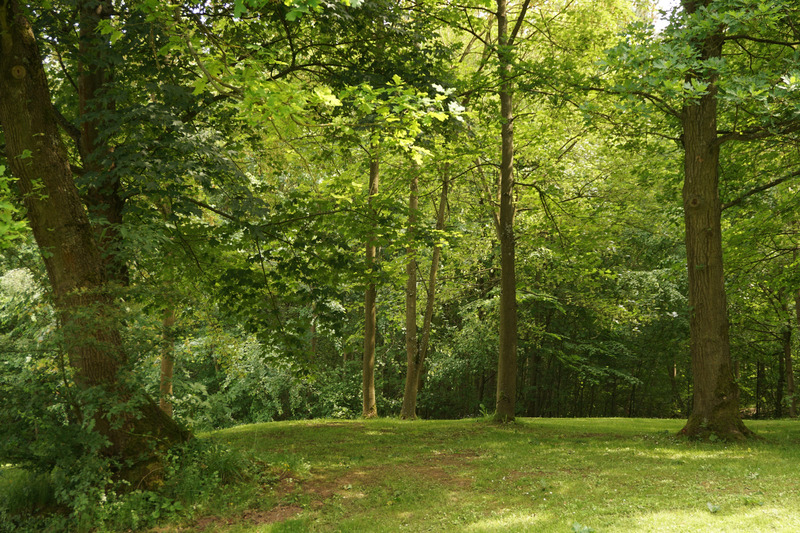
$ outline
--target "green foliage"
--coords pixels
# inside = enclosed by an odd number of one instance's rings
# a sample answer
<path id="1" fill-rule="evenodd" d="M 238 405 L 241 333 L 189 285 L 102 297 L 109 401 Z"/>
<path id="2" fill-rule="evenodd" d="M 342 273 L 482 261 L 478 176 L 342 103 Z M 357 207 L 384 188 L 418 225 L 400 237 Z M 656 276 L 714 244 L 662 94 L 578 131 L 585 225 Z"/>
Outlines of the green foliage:
<path id="1" fill-rule="evenodd" d="M 151 527 L 166 520 L 173 521 L 182 519 L 201 509 L 219 492 L 229 486 L 248 480 L 260 479 L 261 474 L 252 462 L 237 451 L 228 449 L 216 443 L 196 439 L 186 444 L 171 449 L 167 452 L 159 469 L 151 472 L 159 481 L 157 489 L 145 490 L 107 477 L 97 478 L 98 468 L 107 469 L 107 462 L 96 455 L 85 455 L 79 458 L 81 466 L 68 471 L 56 466 L 52 471 L 41 473 L 15 468 L 4 468 L 0 473 L 0 515 L 3 519 L 0 531 L 110 531 L 139 530 Z"/>
<path id="2" fill-rule="evenodd" d="M 23 238 L 27 225 L 19 219 L 19 211 L 16 204 L 12 199 L 10 185 L 14 181 L 10 177 L 6 175 L 6 167 L 0 164 L 0 250 L 8 248 L 12 246 L 14 242 Z"/>

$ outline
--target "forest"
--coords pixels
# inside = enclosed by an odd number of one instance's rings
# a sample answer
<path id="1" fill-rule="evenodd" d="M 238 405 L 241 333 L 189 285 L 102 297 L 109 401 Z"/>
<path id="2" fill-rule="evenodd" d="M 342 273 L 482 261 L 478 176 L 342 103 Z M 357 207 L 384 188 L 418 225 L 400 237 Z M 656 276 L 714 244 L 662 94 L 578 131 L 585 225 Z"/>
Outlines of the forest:
<path id="1" fill-rule="evenodd" d="M 158 488 L 165 458 L 203 433 L 252 423 L 312 419 L 457 419 L 483 417 L 505 425 L 521 418 L 623 417 L 680 419 L 682 437 L 706 442 L 758 440 L 748 420 L 798 416 L 794 357 L 800 340 L 800 4 L 791 0 L 683 0 L 668 6 L 648 0 L 195 0 L 167 3 L 155 0 L 1 0 L 0 13 L 0 463 L 49 479 L 60 505 L 78 513 L 89 505 L 79 495 L 121 486 Z"/>

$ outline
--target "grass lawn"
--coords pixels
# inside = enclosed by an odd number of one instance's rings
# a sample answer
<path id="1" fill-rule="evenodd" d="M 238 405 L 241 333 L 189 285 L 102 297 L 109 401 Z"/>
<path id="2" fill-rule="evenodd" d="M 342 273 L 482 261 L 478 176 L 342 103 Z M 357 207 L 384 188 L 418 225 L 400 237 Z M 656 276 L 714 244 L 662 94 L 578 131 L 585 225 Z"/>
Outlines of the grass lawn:
<path id="1" fill-rule="evenodd" d="M 683 532 L 707 531 L 720 532 L 800 531 L 800 421 L 752 421 L 748 423 L 763 439 L 742 444 L 692 442 L 674 436 L 684 421 L 640 419 L 523 419 L 506 427 L 481 420 L 436 421 L 362 420 L 297 421 L 244 426 L 213 433 L 205 437 L 225 442 L 259 460 L 273 473 L 259 482 L 233 487 L 210 503 L 215 514 L 199 513 L 188 523 L 163 526 L 156 531 L 290 532 L 315 531 L 389 532 L 394 531 L 437 531 L 634 532 L 650 531 Z"/>

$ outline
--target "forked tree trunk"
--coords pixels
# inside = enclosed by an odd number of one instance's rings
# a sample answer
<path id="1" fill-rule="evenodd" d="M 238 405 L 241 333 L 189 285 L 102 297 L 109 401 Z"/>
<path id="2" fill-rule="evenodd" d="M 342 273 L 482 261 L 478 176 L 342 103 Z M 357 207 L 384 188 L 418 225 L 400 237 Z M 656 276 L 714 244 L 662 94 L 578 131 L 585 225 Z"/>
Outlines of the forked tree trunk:
<path id="1" fill-rule="evenodd" d="M 18 185 L 29 223 L 42 255 L 51 285 L 62 328 L 65 347 L 79 388 L 98 387 L 106 392 L 95 419 L 95 428 L 108 439 L 107 453 L 137 465 L 150 463 L 155 455 L 150 443 L 165 445 L 188 438 L 188 434 L 158 408 L 149 397 L 131 413 L 116 415 L 113 421 L 108 413 L 140 392 L 131 389 L 130 382 L 119 379 L 127 361 L 122 347 L 115 302 L 106 290 L 106 275 L 100 251 L 76 187 L 51 101 L 40 53 L 31 26 L 15 0 L 4 0 L 0 5 L 0 122 L 5 136 L 7 160 Z"/>
<path id="2" fill-rule="evenodd" d="M 433 250 L 428 282 L 426 305 L 423 323 L 421 340 L 417 349 L 415 338 L 413 359 L 407 345 L 408 360 L 404 396 L 401 412 L 401 419 L 416 419 L 416 408 L 418 393 L 421 386 L 424 364 L 427 357 L 431 332 L 439 264 L 441 255 L 441 246 L 435 245 Z M 449 183 L 447 176 L 445 176 L 442 183 L 442 190 L 437 214 L 436 229 L 440 232 L 445 228 L 445 217 Z M 416 303 L 414 302 L 414 317 L 416 314 Z M 407 314 L 410 309 L 407 305 Z M 416 284 L 416 272 L 414 278 Z M 416 261 L 414 266 L 416 270 Z"/>
<path id="3" fill-rule="evenodd" d="M 723 271 L 721 228 L 721 205 L 718 190 L 718 173 L 720 145 L 717 133 L 716 75 L 705 76 L 695 73 L 690 75 L 708 84 L 708 93 L 697 100 L 688 102 L 682 110 L 685 179 L 683 189 L 683 196 L 689 289 L 690 323 L 690 345 L 694 390 L 692 411 L 681 433 L 694 437 L 704 437 L 712 434 L 725 440 L 742 439 L 751 434 L 742 422 L 739 410 L 739 390 L 733 374 L 730 352 L 729 329 Z M 721 57 L 723 42 L 721 33 L 716 32 L 695 44 L 702 59 Z M 684 9 L 691 14 L 700 7 L 700 2 L 684 0 Z"/>
<path id="4" fill-rule="evenodd" d="M 363 401 L 362 416 L 366 418 L 377 417 L 374 368 L 375 362 L 376 334 L 377 330 L 376 317 L 376 285 L 373 277 L 376 260 L 377 250 L 376 235 L 373 233 L 368 236 L 368 241 L 366 245 L 365 264 L 368 280 L 365 295 L 365 311 L 364 344 L 362 378 L 362 395 Z M 369 187 L 369 211 L 372 218 L 376 218 L 373 204 L 379 191 L 379 162 L 377 156 L 373 156 L 370 164 Z"/>
<path id="5" fill-rule="evenodd" d="M 513 140 L 513 102 L 511 90 L 512 62 L 508 31 L 507 0 L 497 0 L 499 78 L 500 76 L 501 130 L 500 198 L 499 228 L 498 228 L 501 252 L 501 289 L 499 319 L 499 350 L 497 380 L 495 418 L 501 421 L 514 421 L 515 415 L 517 368 L 517 320 L 514 218 L 515 218 L 513 164 L 514 153 Z"/>

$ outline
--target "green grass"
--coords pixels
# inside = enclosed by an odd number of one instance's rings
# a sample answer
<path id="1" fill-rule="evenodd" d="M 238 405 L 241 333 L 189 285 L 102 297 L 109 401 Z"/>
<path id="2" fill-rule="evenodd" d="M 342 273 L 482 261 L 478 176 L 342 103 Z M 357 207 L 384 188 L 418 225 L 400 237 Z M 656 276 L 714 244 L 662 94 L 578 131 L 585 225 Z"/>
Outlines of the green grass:
<path id="1" fill-rule="evenodd" d="M 214 512 L 198 512 L 191 522 L 162 527 L 157 531 L 291 532 L 296 531 L 448 531 L 481 532 L 504 531 L 573 532 L 800 531 L 800 421 L 764 421 L 748 423 L 763 439 L 743 444 L 691 442 L 675 436 L 683 421 L 639 419 L 523 419 L 505 427 L 482 420 L 436 421 L 405 421 L 382 419 L 365 421 L 298 421 L 244 426 L 214 433 L 208 437 L 229 444 L 261 462 L 271 473 L 260 480 L 228 490 L 209 506 Z"/>

